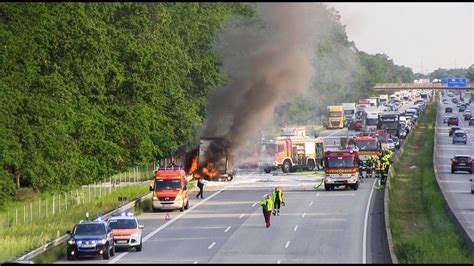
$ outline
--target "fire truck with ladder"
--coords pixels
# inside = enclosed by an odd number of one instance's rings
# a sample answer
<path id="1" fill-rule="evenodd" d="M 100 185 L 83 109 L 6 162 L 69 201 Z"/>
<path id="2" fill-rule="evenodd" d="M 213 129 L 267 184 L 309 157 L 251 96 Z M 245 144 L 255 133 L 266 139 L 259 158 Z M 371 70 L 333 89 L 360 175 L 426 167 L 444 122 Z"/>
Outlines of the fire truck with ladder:
<path id="1" fill-rule="evenodd" d="M 303 132 L 303 134 L 295 136 L 291 134 L 286 134 L 286 136 L 280 136 L 270 140 L 263 140 L 261 143 L 261 148 L 259 156 L 259 167 L 268 173 L 279 168 L 285 173 L 297 171 L 298 169 L 302 169 L 311 171 L 315 169 L 322 169 L 323 167 L 324 150 L 323 145 L 323 140 L 318 137 L 312 137 L 306 136 Z M 284 135 L 282 129 L 282 135 Z"/>

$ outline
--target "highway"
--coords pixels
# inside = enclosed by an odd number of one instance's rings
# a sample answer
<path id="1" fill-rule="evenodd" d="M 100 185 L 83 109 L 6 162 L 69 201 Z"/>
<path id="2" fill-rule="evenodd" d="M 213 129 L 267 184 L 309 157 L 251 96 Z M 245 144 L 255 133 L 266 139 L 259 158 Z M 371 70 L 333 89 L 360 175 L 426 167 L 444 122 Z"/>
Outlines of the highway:
<path id="1" fill-rule="evenodd" d="M 435 140 L 435 166 L 437 174 L 437 180 L 441 188 L 445 195 L 447 201 L 451 208 L 470 238 L 471 242 L 474 241 L 474 196 L 470 191 L 470 183 L 469 178 L 474 178 L 474 176 L 466 172 L 458 172 L 451 174 L 451 160 L 456 154 L 465 155 L 470 155 L 474 158 L 474 126 L 469 126 L 468 121 L 464 121 L 463 113 L 458 111 L 459 109 L 451 102 L 451 98 L 446 96 L 449 99 L 448 104 L 442 104 L 441 99 L 438 103 L 437 120 L 437 126 Z M 458 116 L 459 120 L 459 126 L 465 130 L 467 134 L 467 144 L 452 144 L 452 138 L 448 136 L 449 127 L 442 122 L 445 115 L 445 107 L 449 106 L 453 108 L 453 114 Z M 468 107 L 472 110 L 474 108 Z"/>
<path id="2" fill-rule="evenodd" d="M 145 213 L 137 217 L 144 226 L 143 252 L 127 251 L 118 251 L 116 256 L 107 261 L 99 257 L 72 261 L 61 260 L 57 263 L 229 263 L 390 263 L 384 224 L 383 205 L 384 190 L 372 190 L 376 179 L 369 178 L 362 181 L 357 191 L 341 188 L 331 191 L 325 191 L 323 185 L 316 189 L 313 186 L 321 181 L 323 175 L 282 175 L 280 169 L 277 174 L 266 174 L 261 171 L 248 171 L 239 171 L 232 182 L 209 182 L 205 189 L 205 199 L 196 199 L 196 188 L 190 194 L 190 208 L 182 213 L 178 211 L 170 212 L 171 220 L 165 220 L 166 212 L 158 213 Z M 271 228 L 266 228 L 259 202 L 265 193 L 271 193 L 276 185 L 283 189 L 286 206 L 282 207 L 281 216 L 271 216 Z M 326 146 L 339 145 L 339 137 L 358 133 L 345 129 L 321 131 L 319 135 L 323 139 Z"/>
<path id="3" fill-rule="evenodd" d="M 325 192 L 323 188 L 316 189 L 312 187 L 323 177 L 319 176 L 274 176 L 270 174 L 254 173 L 241 174 L 233 181 L 228 183 L 210 182 L 205 191 L 205 197 L 202 201 L 195 198 L 196 191 L 192 192 L 190 198 L 190 209 L 182 213 L 178 211 L 170 212 L 171 220 L 165 220 L 166 213 L 146 213 L 138 217 L 141 224 L 145 225 L 143 251 L 139 252 L 119 252 L 108 261 L 97 258 L 72 261 L 63 260 L 58 263 L 249 263 L 253 262 L 258 263 L 349 263 L 376 262 L 372 258 L 380 258 L 380 254 L 372 254 L 372 245 L 377 243 L 371 243 L 371 234 L 378 231 L 372 225 L 370 218 L 374 213 L 366 211 L 373 206 L 369 203 L 374 180 L 361 184 L 359 190 L 343 189 Z M 266 229 L 259 201 L 265 193 L 270 193 L 275 186 L 282 186 L 286 204 L 280 216 L 272 216 L 271 227 Z M 369 229 L 368 238 L 364 237 L 365 228 Z"/>

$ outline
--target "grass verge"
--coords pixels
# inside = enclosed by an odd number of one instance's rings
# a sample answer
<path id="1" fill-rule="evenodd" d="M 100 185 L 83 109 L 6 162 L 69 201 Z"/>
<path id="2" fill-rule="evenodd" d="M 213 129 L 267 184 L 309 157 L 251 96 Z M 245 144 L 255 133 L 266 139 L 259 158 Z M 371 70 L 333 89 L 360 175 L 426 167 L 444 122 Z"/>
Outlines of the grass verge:
<path id="1" fill-rule="evenodd" d="M 49 217 L 35 220 L 33 223 L 16 225 L 8 227 L 0 227 L 0 250 L 3 250 L 0 254 L 0 261 L 4 261 L 11 260 L 29 250 L 44 244 L 51 240 L 63 235 L 66 231 L 71 229 L 78 221 L 85 218 L 85 213 L 89 212 L 90 217 L 93 218 L 99 213 L 103 213 L 121 204 L 117 201 L 119 196 L 125 196 L 130 200 L 148 192 L 149 183 L 119 187 L 107 195 L 90 202 L 69 207 L 69 209 L 56 213 L 53 220 Z M 51 262 L 47 254 L 42 258 L 38 257 L 39 261 L 43 260 L 44 263 Z M 50 256 L 56 258 L 57 255 Z"/>
<path id="2" fill-rule="evenodd" d="M 394 250 L 399 263 L 470 263 L 474 262 L 474 256 L 457 233 L 446 211 L 442 194 L 436 190 L 436 181 L 432 163 L 436 110 L 435 103 L 430 102 L 419 119 L 418 126 L 412 131 L 413 136 L 406 144 L 404 154 L 396 165 L 389 192 L 389 214 L 393 240 Z"/>

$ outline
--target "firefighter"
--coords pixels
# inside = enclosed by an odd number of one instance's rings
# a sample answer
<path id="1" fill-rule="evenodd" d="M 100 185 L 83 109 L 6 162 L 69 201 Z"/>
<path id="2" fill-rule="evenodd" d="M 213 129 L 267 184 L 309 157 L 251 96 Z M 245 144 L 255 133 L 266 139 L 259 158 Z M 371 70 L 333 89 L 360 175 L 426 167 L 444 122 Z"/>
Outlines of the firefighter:
<path id="1" fill-rule="evenodd" d="M 375 172 L 376 178 L 379 178 L 381 173 L 382 168 L 381 155 L 376 155 L 375 164 Z"/>
<path id="2" fill-rule="evenodd" d="M 368 155 L 367 157 L 366 164 L 367 177 L 372 177 L 373 173 L 373 162 L 372 155 Z"/>
<path id="3" fill-rule="evenodd" d="M 363 160 L 359 159 L 359 175 L 361 179 L 365 178 L 364 177 L 363 172 L 365 169 L 367 175 L 366 164 Z M 362 180 L 360 181 L 363 182 Z"/>
<path id="4" fill-rule="evenodd" d="M 386 155 L 386 157 L 389 163 L 392 163 L 393 161 L 392 162 L 393 158 L 393 152 L 390 150 L 389 149 Z"/>
<path id="5" fill-rule="evenodd" d="M 265 220 L 266 225 L 266 229 L 270 227 L 270 220 L 273 207 L 273 202 L 271 198 L 270 194 L 266 194 L 261 202 L 262 209 Z"/>
<path id="6" fill-rule="evenodd" d="M 283 200 L 283 193 L 281 189 L 277 187 L 275 187 L 275 191 L 273 193 L 273 200 L 274 204 L 273 215 L 280 215 L 280 205 L 281 205 L 285 206 L 285 202 Z"/>
<path id="7" fill-rule="evenodd" d="M 388 172 L 390 167 L 390 162 L 388 158 L 387 157 L 383 157 L 382 160 L 382 171 L 383 173 L 381 181 L 381 185 L 384 185 L 388 176 Z"/>

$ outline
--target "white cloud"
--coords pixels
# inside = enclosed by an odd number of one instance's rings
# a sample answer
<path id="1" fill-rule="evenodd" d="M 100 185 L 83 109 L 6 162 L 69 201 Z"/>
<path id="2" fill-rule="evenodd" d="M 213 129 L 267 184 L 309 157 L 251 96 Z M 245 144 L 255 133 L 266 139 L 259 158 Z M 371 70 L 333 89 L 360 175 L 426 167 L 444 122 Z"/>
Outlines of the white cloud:
<path id="1" fill-rule="evenodd" d="M 354 41 L 358 49 L 371 53 L 385 53 L 391 57 L 395 63 L 411 67 L 414 71 L 419 72 L 430 72 L 438 68 L 467 67 L 474 63 L 474 3 L 327 3 L 340 12 L 342 24 L 345 24 L 349 39 Z"/>

